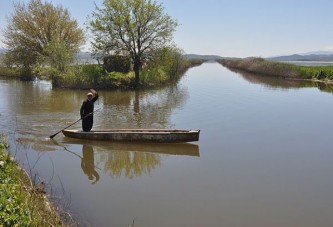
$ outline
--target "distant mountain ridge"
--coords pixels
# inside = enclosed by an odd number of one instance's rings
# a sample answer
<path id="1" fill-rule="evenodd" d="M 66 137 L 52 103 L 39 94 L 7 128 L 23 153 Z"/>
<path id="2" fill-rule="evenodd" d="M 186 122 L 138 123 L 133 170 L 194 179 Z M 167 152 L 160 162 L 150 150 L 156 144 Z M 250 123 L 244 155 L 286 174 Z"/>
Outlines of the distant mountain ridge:
<path id="1" fill-rule="evenodd" d="M 313 52 L 308 52 L 300 54 L 301 55 L 333 55 L 333 51 L 311 51 Z"/>
<path id="2" fill-rule="evenodd" d="M 264 59 L 275 61 L 316 61 L 329 62 L 333 62 L 333 51 L 314 51 L 312 52 L 307 52 L 307 53 L 288 55 L 282 56 L 268 57 Z M 224 59 L 227 57 L 222 57 L 218 55 L 210 55 L 190 54 L 184 54 L 183 56 L 188 59 L 197 59 L 210 60 L 212 61 L 217 60 Z M 83 63 L 96 63 L 96 60 L 92 57 L 90 52 L 86 52 L 82 51 L 78 53 L 77 57 L 77 61 Z M 0 48 L 0 55 L 1 55 L 5 54 L 7 50 L 3 48 Z"/>
<path id="3" fill-rule="evenodd" d="M 333 61 L 333 52 L 327 51 L 317 51 L 313 52 L 310 52 L 302 54 L 297 54 L 282 56 L 272 57 L 266 58 L 267 60 L 278 61 L 321 61 L 328 62 Z"/>
<path id="4" fill-rule="evenodd" d="M 211 60 L 215 60 L 222 59 L 223 57 L 216 55 L 208 55 L 190 54 L 184 54 L 183 56 L 188 59 L 198 59 Z M 93 58 L 91 53 L 89 52 L 84 51 L 80 51 L 77 55 L 77 59 L 80 61 L 95 61 L 95 59 Z M 3 48 L 0 48 L 0 54 L 2 54 L 6 53 L 7 50 Z"/>
<path id="5" fill-rule="evenodd" d="M 222 59 L 223 57 L 216 55 L 206 55 L 190 54 L 184 54 L 183 56 L 188 59 L 196 59 L 211 60 L 215 60 Z"/>

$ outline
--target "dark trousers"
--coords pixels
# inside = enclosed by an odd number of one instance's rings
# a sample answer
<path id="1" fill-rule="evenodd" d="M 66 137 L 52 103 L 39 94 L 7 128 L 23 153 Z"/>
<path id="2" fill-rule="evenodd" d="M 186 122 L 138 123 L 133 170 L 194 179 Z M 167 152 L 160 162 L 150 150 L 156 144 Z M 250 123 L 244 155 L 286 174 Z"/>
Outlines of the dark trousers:
<path id="1" fill-rule="evenodd" d="M 85 118 L 82 120 L 82 127 L 83 131 L 89 132 L 92 128 L 93 124 L 93 116 L 89 116 Z"/>

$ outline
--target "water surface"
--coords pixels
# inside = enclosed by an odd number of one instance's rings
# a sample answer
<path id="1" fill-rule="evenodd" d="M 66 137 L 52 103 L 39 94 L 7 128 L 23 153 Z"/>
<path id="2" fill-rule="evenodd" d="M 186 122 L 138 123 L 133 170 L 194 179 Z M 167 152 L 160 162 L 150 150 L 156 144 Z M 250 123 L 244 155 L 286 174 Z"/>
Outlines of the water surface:
<path id="1" fill-rule="evenodd" d="M 3 100 L 0 104 L 0 126 L 8 136 L 11 144 L 10 151 L 30 170 L 36 181 L 45 181 L 52 190 L 54 199 L 69 209 L 82 226 L 128 226 L 134 221 L 134 226 L 233 226 L 238 227 L 333 226 L 333 182 L 331 174 L 333 170 L 333 142 L 331 114 L 333 110 L 333 97 L 331 93 L 321 91 L 317 84 L 284 80 L 231 71 L 218 64 L 208 63 L 201 66 L 190 69 L 177 85 L 155 90 L 137 92 L 131 91 L 101 91 L 95 108 L 102 108 L 95 115 L 95 128 L 180 128 L 201 130 L 200 141 L 196 143 L 169 145 L 92 142 L 66 138 L 59 134 L 51 141 L 47 137 L 78 119 L 80 106 L 85 97 L 85 91 L 52 89 L 51 85 L 40 80 L 32 83 L 0 80 Z M 71 128 L 80 128 L 79 123 Z"/>

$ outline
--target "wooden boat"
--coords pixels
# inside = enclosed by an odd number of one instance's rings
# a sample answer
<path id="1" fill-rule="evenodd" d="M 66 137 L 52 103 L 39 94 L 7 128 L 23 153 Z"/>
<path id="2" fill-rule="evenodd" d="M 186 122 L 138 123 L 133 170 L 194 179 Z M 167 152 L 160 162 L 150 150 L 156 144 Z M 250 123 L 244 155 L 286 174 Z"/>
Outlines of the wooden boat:
<path id="1" fill-rule="evenodd" d="M 165 143 L 170 143 L 191 142 L 199 140 L 199 136 L 200 130 L 188 130 L 166 129 L 102 129 L 100 130 L 93 130 L 89 132 L 85 132 L 81 130 L 63 130 L 62 133 L 67 137 L 82 139 L 97 140 L 103 140 L 125 142 L 142 142 Z"/>

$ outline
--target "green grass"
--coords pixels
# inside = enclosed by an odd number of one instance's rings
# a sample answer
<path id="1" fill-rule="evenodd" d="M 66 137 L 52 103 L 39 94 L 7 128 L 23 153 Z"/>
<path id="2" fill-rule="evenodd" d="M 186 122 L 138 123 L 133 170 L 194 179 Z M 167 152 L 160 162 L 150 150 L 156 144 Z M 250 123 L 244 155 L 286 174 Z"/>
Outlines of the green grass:
<path id="1" fill-rule="evenodd" d="M 332 80 L 333 78 L 333 66 L 296 66 L 296 68 L 300 73 L 300 74 L 306 78 L 310 78 L 322 80 L 320 79 L 327 79 Z"/>
<path id="2" fill-rule="evenodd" d="M 58 214 L 48 201 L 45 195 L 45 193 L 32 186 L 28 177 L 22 169 L 18 167 L 16 162 L 7 151 L 8 146 L 5 141 L 4 136 L 0 134 L 0 226 L 64 226 L 62 223 Z"/>

